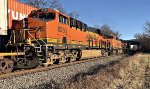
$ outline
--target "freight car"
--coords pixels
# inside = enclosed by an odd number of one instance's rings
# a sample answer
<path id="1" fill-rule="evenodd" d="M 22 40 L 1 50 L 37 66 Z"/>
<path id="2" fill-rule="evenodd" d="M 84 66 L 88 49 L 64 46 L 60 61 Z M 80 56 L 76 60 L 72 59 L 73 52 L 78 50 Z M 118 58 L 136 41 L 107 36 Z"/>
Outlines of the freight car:
<path id="1" fill-rule="evenodd" d="M 32 10 L 37 10 L 38 8 L 33 7 L 29 5 L 25 4 L 22 3 L 17 1 L 18 0 L 7 0 L 8 2 L 8 25 L 10 30 L 12 27 L 12 21 L 15 20 L 21 20 L 27 17 L 28 15 L 29 14 L 30 14 Z"/>
<path id="2" fill-rule="evenodd" d="M 12 22 L 15 18 L 15 20 L 20 20 L 27 16 L 31 11 L 37 9 L 37 8 L 32 7 L 28 5 L 26 5 L 16 1 L 17 0 L 1 0 L 0 3 L 1 8 L 0 9 L 0 15 L 1 13 L 0 18 L 0 73 L 6 73 L 11 71 L 12 70 L 15 63 L 13 57 L 20 56 L 22 55 L 23 57 L 24 53 L 22 52 L 16 52 L 18 51 L 13 52 L 7 51 L 7 46 L 8 42 L 11 43 L 9 40 L 11 37 L 12 33 L 10 29 L 12 29 Z"/>
<path id="3" fill-rule="evenodd" d="M 29 5 L 25 4 L 22 3 L 17 1 L 18 0 L 5 0 L 5 2 L 3 0 L 1 0 L 0 4 L 1 4 L 0 6 L 2 6 L 0 10 L 1 14 L 0 18 L 1 22 L 0 23 L 1 27 L 7 27 L 4 29 L 8 29 L 5 31 L 1 29 L 0 32 L 0 44 L 1 42 L 0 47 L 0 51 L 4 51 L 5 49 L 5 45 L 7 44 L 11 34 L 11 32 L 13 20 L 21 20 L 28 16 L 32 10 L 37 10 L 38 8 L 33 7 Z M 3 6 L 5 5 L 4 3 L 6 3 L 6 5 L 8 7 Z M 4 14 L 8 15 L 4 17 L 3 14 Z M 4 12 L 5 10 L 5 14 Z M 5 22 L 6 21 L 8 22 Z M 7 26 L 4 26 L 5 25 Z"/>
<path id="4" fill-rule="evenodd" d="M 5 73 L 9 72 L 14 68 L 34 68 L 40 65 L 48 66 L 48 65 L 56 63 L 62 63 L 80 60 L 80 59 L 82 55 L 83 51 L 91 51 L 96 50 L 101 51 L 99 55 L 106 56 L 111 54 L 112 53 L 120 53 L 122 49 L 122 44 L 120 40 L 117 40 L 115 36 L 111 35 L 102 34 L 100 30 L 95 28 L 89 27 L 84 23 L 76 19 L 70 17 L 55 10 L 49 9 L 41 9 L 37 10 L 33 10 L 28 16 L 28 18 L 26 18 L 20 21 L 13 21 L 12 25 L 12 29 L 10 34 L 10 38 L 6 46 L 6 51 L 2 53 L 0 53 L 0 73 Z M 5 10 L 1 13 L 6 13 L 2 16 L 7 17 L 7 10 Z M 3 0 L 5 4 L 5 5 L 2 6 L 7 6 L 5 1 L 7 1 L 8 0 Z M 3 28 L 1 31 L 5 32 L 6 28 Z M 4 20 L 5 20 L 7 24 L 7 20 L 3 19 Z M 3 26 L 1 27 L 5 27 L 7 26 Z"/>

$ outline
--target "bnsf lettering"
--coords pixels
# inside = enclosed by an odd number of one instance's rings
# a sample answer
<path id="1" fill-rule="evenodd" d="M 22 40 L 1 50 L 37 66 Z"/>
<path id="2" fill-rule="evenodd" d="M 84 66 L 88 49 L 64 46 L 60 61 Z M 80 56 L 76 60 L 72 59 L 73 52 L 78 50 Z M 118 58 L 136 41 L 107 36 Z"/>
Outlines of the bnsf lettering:
<path id="1" fill-rule="evenodd" d="M 58 26 L 58 32 L 67 33 L 67 29 L 65 28 L 63 28 Z"/>
<path id="2" fill-rule="evenodd" d="M 8 10 L 8 13 L 10 17 L 12 17 L 13 20 L 21 20 L 27 17 L 29 15 L 21 13 L 13 11 L 14 10 Z"/>

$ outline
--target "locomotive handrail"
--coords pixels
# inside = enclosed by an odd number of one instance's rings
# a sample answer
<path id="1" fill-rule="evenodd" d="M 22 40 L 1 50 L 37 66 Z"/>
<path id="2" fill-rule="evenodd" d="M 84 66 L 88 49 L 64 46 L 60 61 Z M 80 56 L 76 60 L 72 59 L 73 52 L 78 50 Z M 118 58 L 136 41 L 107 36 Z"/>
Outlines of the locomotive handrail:
<path id="1" fill-rule="evenodd" d="M 31 29 L 33 30 L 29 29 L 31 31 L 33 31 L 38 32 L 43 30 L 40 30 L 44 27 L 39 27 L 35 28 L 33 29 L 35 30 Z M 43 39 L 39 37 L 40 40 L 46 45 L 46 44 Z M 31 33 L 30 34 L 39 44 L 39 45 L 41 44 L 37 41 L 39 40 L 37 40 L 33 37 Z M 28 30 L 28 32 L 29 32 L 29 31 Z"/>
<path id="2" fill-rule="evenodd" d="M 11 53 L 5 52 L 7 53 L 0 53 L 0 57 L 7 56 L 12 56 L 21 55 L 25 55 L 25 53 L 23 52 L 11 52 L 13 53 L 9 52 Z"/>
<path id="3" fill-rule="evenodd" d="M 11 34 L 10 37 L 6 45 L 6 48 L 11 41 L 12 37 L 12 36 Z"/>
<path id="4" fill-rule="evenodd" d="M 33 35 L 32 37 L 32 35 L 28 30 L 28 34 L 40 45 L 42 45 L 38 42 L 39 41 L 35 39 Z"/>
<path id="5" fill-rule="evenodd" d="M 46 43 L 44 41 L 44 39 L 43 41 L 41 37 L 40 39 L 46 46 Z"/>

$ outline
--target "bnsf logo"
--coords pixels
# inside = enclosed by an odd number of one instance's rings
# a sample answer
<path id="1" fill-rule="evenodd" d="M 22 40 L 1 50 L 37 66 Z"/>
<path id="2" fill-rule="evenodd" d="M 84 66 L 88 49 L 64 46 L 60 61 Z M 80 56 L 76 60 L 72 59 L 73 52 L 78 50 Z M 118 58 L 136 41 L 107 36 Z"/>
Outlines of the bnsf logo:
<path id="1" fill-rule="evenodd" d="M 13 20 L 21 20 L 27 17 L 29 15 L 21 13 L 13 11 L 14 10 L 8 10 L 8 13 L 10 17 L 12 17 Z"/>

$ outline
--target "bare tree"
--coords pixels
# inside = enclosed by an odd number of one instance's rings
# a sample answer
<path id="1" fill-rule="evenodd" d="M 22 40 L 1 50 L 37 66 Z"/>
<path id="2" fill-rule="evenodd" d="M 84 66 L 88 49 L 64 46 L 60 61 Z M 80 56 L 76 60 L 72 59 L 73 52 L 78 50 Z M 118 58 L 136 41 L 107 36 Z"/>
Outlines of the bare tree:
<path id="1" fill-rule="evenodd" d="M 30 5 L 37 8 L 41 8 L 45 6 L 46 6 L 46 2 L 42 0 L 17 0 L 19 1 Z"/>
<path id="2" fill-rule="evenodd" d="M 119 31 L 113 31 L 110 27 L 109 25 L 105 24 L 104 25 L 100 27 L 99 25 L 94 25 L 94 28 L 99 29 L 102 31 L 100 32 L 107 34 L 107 35 L 111 35 L 111 34 L 115 36 L 119 39 L 121 35 Z"/>
<path id="3" fill-rule="evenodd" d="M 100 31 L 106 34 L 110 34 L 108 35 L 113 34 L 113 32 L 109 25 L 105 24 L 106 25 L 101 26 L 100 30 L 102 30 Z"/>
<path id="4" fill-rule="evenodd" d="M 49 2 L 47 3 L 51 3 L 50 4 L 49 8 L 54 8 L 52 9 L 56 8 L 55 9 L 61 6 L 60 0 L 46 0 Z"/>
<path id="5" fill-rule="evenodd" d="M 37 8 L 50 8 L 59 10 L 61 13 L 65 13 L 65 12 L 64 8 L 63 8 L 60 0 L 25 0 L 27 1 L 23 0 L 17 0 L 20 1 L 24 3 L 28 4 Z"/>
<path id="6" fill-rule="evenodd" d="M 144 32 L 142 33 L 137 33 L 133 36 L 140 41 L 142 45 L 142 50 L 145 51 L 149 51 L 150 53 L 150 22 L 147 21 L 145 24 L 144 28 Z"/>
<path id="7" fill-rule="evenodd" d="M 149 39 L 150 37 L 150 22 L 148 21 L 146 22 L 144 27 L 145 31 L 144 33 L 148 35 Z"/>
<path id="8" fill-rule="evenodd" d="M 68 15 L 73 18 L 78 19 L 79 15 L 80 14 L 76 11 L 74 11 L 68 14 Z"/>
<path id="9" fill-rule="evenodd" d="M 97 29 L 101 29 L 102 28 L 98 25 L 94 25 L 93 27 Z"/>
<path id="10" fill-rule="evenodd" d="M 121 35 L 122 34 L 118 31 L 115 31 L 113 32 L 115 36 L 119 39 Z"/>
<path id="11" fill-rule="evenodd" d="M 135 34 L 134 36 L 137 40 L 141 42 L 142 47 L 141 47 L 143 51 L 150 51 L 150 38 L 148 38 L 148 35 L 144 33 L 141 34 L 139 33 Z"/>
<path id="12" fill-rule="evenodd" d="M 63 9 L 62 5 L 60 5 L 55 9 L 60 10 L 58 11 L 64 14 L 66 14 L 66 12 L 64 8 Z"/>
<path id="13" fill-rule="evenodd" d="M 139 39 L 141 39 L 142 35 L 141 33 L 136 33 L 135 35 L 134 33 L 134 38 Z"/>

